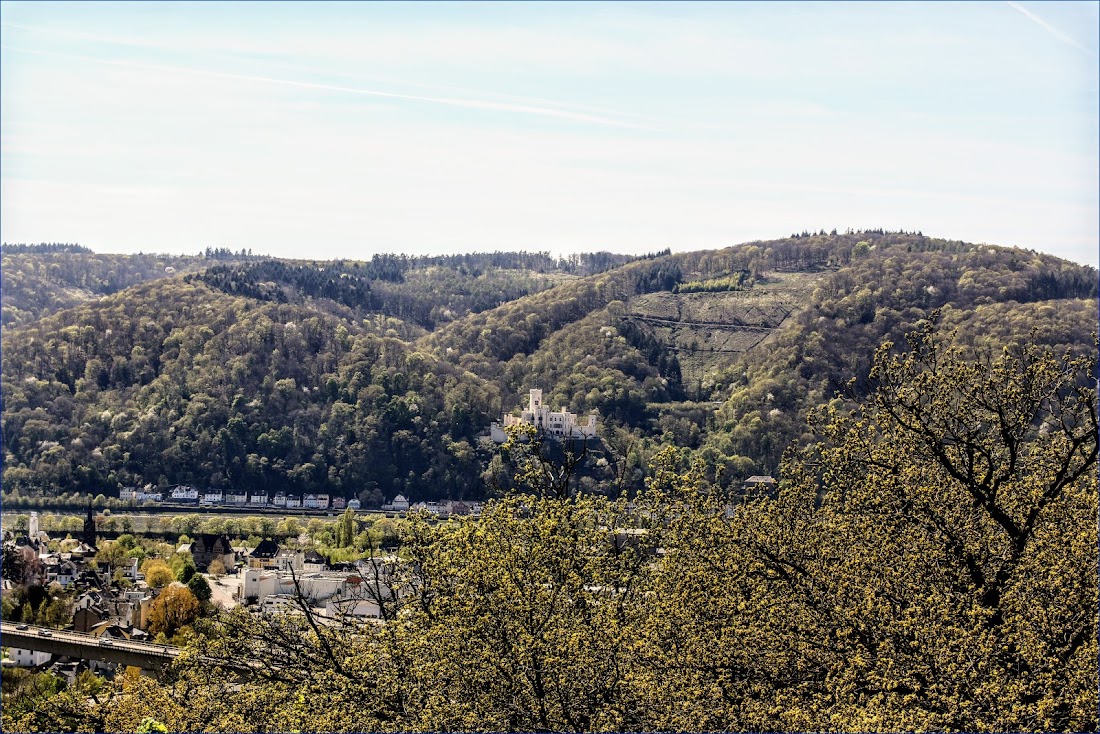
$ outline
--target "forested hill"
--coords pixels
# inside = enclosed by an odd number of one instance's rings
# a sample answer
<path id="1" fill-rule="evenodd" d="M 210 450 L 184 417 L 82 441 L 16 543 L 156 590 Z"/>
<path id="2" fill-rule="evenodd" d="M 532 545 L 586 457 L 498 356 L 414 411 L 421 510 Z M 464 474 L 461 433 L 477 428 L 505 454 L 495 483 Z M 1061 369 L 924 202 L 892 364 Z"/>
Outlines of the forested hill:
<path id="1" fill-rule="evenodd" d="M 78 245 L 4 245 L 0 250 L 0 275 L 2 282 L 0 293 L 0 322 L 4 328 L 28 322 L 48 314 L 106 295 L 112 294 L 138 283 L 204 267 L 206 262 L 203 258 L 156 255 L 100 255 Z"/>
<path id="2" fill-rule="evenodd" d="M 705 252 L 651 255 L 637 260 L 600 253 L 563 260 L 523 252 L 416 259 L 381 255 L 370 261 L 288 261 L 217 251 L 193 258 L 97 255 L 86 252 L 4 252 L 3 437 L 5 492 L 113 492 L 120 485 L 181 483 L 269 491 L 322 491 L 374 501 L 401 491 L 414 499 L 482 496 L 497 466 L 480 436 L 501 411 L 516 408 L 530 387 L 542 387 L 549 404 L 579 412 L 599 410 L 605 448 L 632 466 L 631 481 L 640 482 L 651 454 L 665 443 L 698 452 L 723 483 L 775 469 L 783 449 L 804 433 L 806 410 L 832 399 L 850 378 L 865 379 L 873 350 L 884 340 L 896 341 L 938 308 L 947 334 L 979 350 L 1028 339 L 1060 348 L 1091 349 L 1098 284 L 1096 270 L 1032 252 L 897 233 L 806 234 Z"/>

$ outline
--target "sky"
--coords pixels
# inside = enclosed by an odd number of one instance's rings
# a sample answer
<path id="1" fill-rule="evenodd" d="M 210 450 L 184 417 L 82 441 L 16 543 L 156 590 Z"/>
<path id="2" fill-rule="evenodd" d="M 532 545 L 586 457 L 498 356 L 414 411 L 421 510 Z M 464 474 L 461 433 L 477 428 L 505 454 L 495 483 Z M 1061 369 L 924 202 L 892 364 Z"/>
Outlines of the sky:
<path id="1" fill-rule="evenodd" d="M 198 252 L 210 246 L 281 256 L 364 259 L 377 252 L 428 254 L 500 250 L 653 252 L 710 249 L 807 230 L 879 228 L 1034 249 L 1097 265 L 1100 222 L 1100 135 L 1098 102 L 1100 2 L 610 3 L 279 3 L 1 2 L 0 7 L 0 239 L 4 242 L 77 242 L 100 252 Z"/>

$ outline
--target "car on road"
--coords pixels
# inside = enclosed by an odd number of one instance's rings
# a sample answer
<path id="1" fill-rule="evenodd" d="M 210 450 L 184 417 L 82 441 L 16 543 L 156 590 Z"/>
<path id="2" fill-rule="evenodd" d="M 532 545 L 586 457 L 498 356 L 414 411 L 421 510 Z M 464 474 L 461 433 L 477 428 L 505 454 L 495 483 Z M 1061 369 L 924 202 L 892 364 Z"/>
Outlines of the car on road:
<path id="1" fill-rule="evenodd" d="M 18 630 L 23 631 L 28 629 L 28 625 L 26 624 L 20 624 L 16 626 L 17 631 Z"/>
<path id="2" fill-rule="evenodd" d="M 102 639 L 98 642 L 100 646 L 112 646 L 115 644 L 110 640 L 106 639 Z"/>
<path id="3" fill-rule="evenodd" d="M 52 636 L 52 632 L 50 630 L 42 629 L 37 632 L 38 636 L 42 636 L 47 637 Z"/>

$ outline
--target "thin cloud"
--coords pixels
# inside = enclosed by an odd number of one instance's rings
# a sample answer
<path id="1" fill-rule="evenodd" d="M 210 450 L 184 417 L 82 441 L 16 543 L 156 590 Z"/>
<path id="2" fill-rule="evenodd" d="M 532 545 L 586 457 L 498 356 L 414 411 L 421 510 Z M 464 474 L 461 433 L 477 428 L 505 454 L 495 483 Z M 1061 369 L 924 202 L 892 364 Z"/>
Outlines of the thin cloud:
<path id="1" fill-rule="evenodd" d="M 624 118 L 650 122 L 656 121 L 653 117 L 599 107 L 569 103 L 538 97 L 523 96 L 461 87 L 431 84 L 403 79 L 372 77 L 365 77 L 361 75 L 335 74 L 328 73 L 330 77 L 340 77 L 357 82 L 366 81 L 459 93 L 465 95 L 475 95 L 482 98 L 491 97 L 513 103 L 519 106 L 547 107 L 573 113 L 593 113 L 596 117 L 617 120 L 622 124 Z M 134 38 L 103 35 L 58 28 L 54 28 L 10 22 L 1 22 L 0 27 L 71 38 L 102 44 L 132 48 L 161 50 L 166 47 L 163 43 Z M 299 65 L 284 65 L 285 70 L 317 73 L 317 69 Z"/>
<path id="2" fill-rule="evenodd" d="M 1018 3 L 1008 0 L 1007 4 L 1012 8 L 1020 13 L 1041 27 L 1057 39 L 1063 43 L 1073 47 L 1095 58 L 1097 56 L 1096 52 L 1080 43 L 1060 30 L 1050 24 L 1034 13 L 1030 11 Z"/>
<path id="3" fill-rule="evenodd" d="M 576 122 L 621 128 L 653 131 L 655 128 L 609 117 L 538 105 L 502 102 L 480 99 L 409 94 L 357 87 L 207 70 L 168 65 L 158 65 L 129 61 L 43 51 L 4 45 L 0 48 L 21 53 L 64 58 L 111 66 L 149 71 L 184 74 L 299 88 L 419 102 L 457 107 L 507 112 L 562 119 Z"/>

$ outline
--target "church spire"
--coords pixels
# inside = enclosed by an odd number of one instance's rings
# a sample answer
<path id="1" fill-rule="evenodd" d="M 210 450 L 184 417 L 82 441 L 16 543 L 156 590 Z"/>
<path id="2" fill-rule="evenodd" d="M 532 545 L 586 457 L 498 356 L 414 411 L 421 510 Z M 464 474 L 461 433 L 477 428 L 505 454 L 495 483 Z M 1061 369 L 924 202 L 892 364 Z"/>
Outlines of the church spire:
<path id="1" fill-rule="evenodd" d="M 92 501 L 89 499 L 86 518 L 84 522 L 83 540 L 85 544 L 92 548 L 96 548 L 96 528 Z"/>

